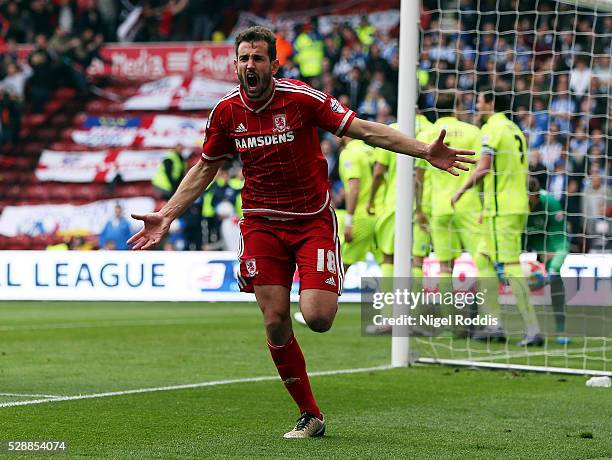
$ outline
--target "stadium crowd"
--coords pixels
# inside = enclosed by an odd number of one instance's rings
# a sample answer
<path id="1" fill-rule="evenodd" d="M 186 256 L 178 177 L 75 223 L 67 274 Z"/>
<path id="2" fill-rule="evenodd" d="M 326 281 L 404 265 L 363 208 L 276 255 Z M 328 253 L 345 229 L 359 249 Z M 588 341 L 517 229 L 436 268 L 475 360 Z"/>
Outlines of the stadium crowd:
<path id="1" fill-rule="evenodd" d="M 612 106 L 610 102 L 612 17 L 608 15 L 576 14 L 572 6 L 541 1 L 537 11 L 516 1 L 481 2 L 461 0 L 456 10 L 452 1 L 424 1 L 421 17 L 421 40 L 418 72 L 421 112 L 433 122 L 436 117 L 434 106 L 438 95 L 448 91 L 456 94 L 456 109 L 461 120 L 479 124 L 475 95 L 483 88 L 491 87 L 500 94 L 513 94 L 512 116 L 527 136 L 530 172 L 538 178 L 542 187 L 560 200 L 568 215 L 568 227 L 574 252 L 605 248 L 612 233 L 612 160 Z M 299 28 L 292 43 L 286 43 L 287 57 L 283 65 L 282 76 L 307 80 L 316 88 L 333 95 L 357 111 L 360 117 L 387 123 L 394 121 L 397 112 L 398 46 L 397 38 L 387 31 L 379 31 L 364 18 L 357 28 L 335 23 L 331 32 L 320 35 L 315 19 Z M 332 136 L 322 132 L 322 151 L 327 156 L 336 205 L 341 207 L 343 194 L 337 172 L 339 142 Z M 476 11 L 477 6 L 482 11 L 491 12 L 479 15 Z"/>
<path id="2" fill-rule="evenodd" d="M 531 4 L 514 1 L 480 2 L 461 0 L 455 15 L 443 14 L 438 8 L 440 4 L 452 11 L 450 2 L 426 1 L 421 20 L 422 34 L 419 74 L 421 89 L 427 100 L 425 115 L 441 91 L 458 91 L 457 111 L 462 121 L 478 123 L 478 114 L 475 109 L 475 91 L 491 85 L 497 93 L 513 95 L 512 115 L 527 137 L 530 172 L 538 178 L 542 188 L 554 195 L 562 204 L 568 215 L 568 227 L 574 251 L 581 252 L 586 249 L 604 248 L 610 235 L 611 195 L 612 110 L 610 99 L 612 45 L 609 38 L 612 33 L 612 19 L 611 15 L 576 14 L 574 7 L 555 2 L 538 2 L 538 11 Z M 489 13 L 477 15 L 476 8 Z"/>
<path id="3" fill-rule="evenodd" d="M 612 16 L 575 13 L 573 6 L 545 0 L 538 2 L 538 11 L 533 11 L 533 5 L 514 0 L 480 1 L 424 0 L 421 12 L 421 39 L 418 69 L 420 112 L 432 121 L 436 118 L 435 103 L 437 95 L 448 90 L 456 94 L 456 109 L 460 119 L 477 125 L 476 92 L 491 85 L 496 92 L 513 94 L 513 120 L 520 125 L 528 140 L 530 170 L 544 188 L 560 200 L 567 212 L 573 252 L 606 248 L 612 233 L 611 141 L 612 107 L 610 101 Z M 3 143 L 17 143 L 24 100 L 28 99 L 33 112 L 40 111 L 58 81 L 85 93 L 89 90 L 85 72 L 105 41 L 118 40 L 120 26 L 135 15 L 139 25 L 131 40 L 210 40 L 224 13 L 212 13 L 208 0 L 113 1 L 109 0 L 35 0 L 26 1 L 0 1 L 0 105 Z M 397 87 L 399 64 L 397 30 L 377 30 L 364 15 L 357 27 L 335 21 L 330 31 L 322 34 L 316 17 L 292 30 L 280 27 L 277 33 L 281 77 L 298 78 L 335 97 L 358 113 L 359 117 L 391 124 L 397 112 Z M 335 206 L 343 207 L 344 193 L 337 169 L 341 144 L 334 136 L 321 132 L 321 148 L 326 157 Z M 185 248 L 217 248 L 219 220 L 205 195 L 201 202 L 204 229 L 204 243 L 188 242 Z M 26 42 L 35 44 L 26 62 L 18 62 L 15 44 Z M 241 167 L 236 163 L 225 168 L 236 191 Z M 239 214 L 235 193 L 229 193 L 229 201 Z"/>

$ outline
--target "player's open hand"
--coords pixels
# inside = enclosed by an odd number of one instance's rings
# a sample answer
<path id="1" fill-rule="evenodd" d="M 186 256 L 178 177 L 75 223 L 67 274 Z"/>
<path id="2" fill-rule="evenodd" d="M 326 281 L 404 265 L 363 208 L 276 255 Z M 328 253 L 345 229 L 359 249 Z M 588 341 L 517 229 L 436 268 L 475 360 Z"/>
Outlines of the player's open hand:
<path id="1" fill-rule="evenodd" d="M 475 159 L 464 157 L 476 154 L 473 151 L 457 149 L 452 148 L 443 143 L 446 134 L 446 130 L 442 129 L 437 139 L 428 147 L 425 159 L 429 161 L 432 165 L 458 177 L 459 173 L 456 169 L 467 171 L 470 169 L 463 163 L 472 164 L 476 163 Z"/>
<path id="2" fill-rule="evenodd" d="M 172 220 L 169 218 L 164 216 L 158 212 L 154 213 L 144 214 L 132 214 L 131 217 L 135 219 L 143 221 L 144 227 L 127 241 L 128 244 L 133 244 L 131 250 L 144 250 L 152 248 L 159 243 L 168 231 Z"/>

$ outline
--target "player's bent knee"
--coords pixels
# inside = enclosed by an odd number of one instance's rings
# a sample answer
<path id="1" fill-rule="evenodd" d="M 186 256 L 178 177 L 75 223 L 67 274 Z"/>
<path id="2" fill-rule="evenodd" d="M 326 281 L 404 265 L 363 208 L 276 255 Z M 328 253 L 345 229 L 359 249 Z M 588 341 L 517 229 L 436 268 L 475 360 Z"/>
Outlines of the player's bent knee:
<path id="1" fill-rule="evenodd" d="M 305 318 L 306 321 L 310 329 L 315 332 L 322 333 L 327 332 L 331 327 L 333 323 L 333 318 L 316 317 L 318 318 L 312 318 L 309 320 Z"/>
<path id="2" fill-rule="evenodd" d="M 305 320 L 308 326 L 312 331 L 320 333 L 328 331 L 332 326 L 337 310 L 337 303 L 330 305 L 319 305 L 318 308 L 311 308 L 303 305 L 301 309 Z"/>
<path id="3" fill-rule="evenodd" d="M 329 330 L 333 323 L 338 307 L 338 296 L 335 292 L 310 289 L 308 290 L 303 290 L 301 294 L 300 304 L 300 308 L 306 322 L 311 330 L 321 333 Z"/>

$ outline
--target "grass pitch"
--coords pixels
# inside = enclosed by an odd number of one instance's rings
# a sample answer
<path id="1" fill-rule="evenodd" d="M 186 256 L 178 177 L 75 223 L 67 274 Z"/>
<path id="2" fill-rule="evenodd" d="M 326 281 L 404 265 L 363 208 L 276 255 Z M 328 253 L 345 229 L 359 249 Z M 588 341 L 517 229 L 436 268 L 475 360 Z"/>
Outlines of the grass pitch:
<path id="1" fill-rule="evenodd" d="M 463 370 L 440 367 L 417 366 L 404 370 L 387 370 L 312 377 L 312 386 L 328 421 L 328 434 L 321 440 L 282 440 L 282 435 L 299 415 L 279 379 L 119 395 L 0 408 L 0 440 L 65 440 L 68 446 L 67 458 L 252 458 L 256 457 L 317 458 L 573 458 L 612 457 L 612 390 L 585 388 L 585 377 Z M 65 396 L 86 395 L 273 375 L 277 373 L 268 355 L 259 309 L 253 304 L 3 302 L 0 308 L 0 404 Z M 389 337 L 363 338 L 359 331 L 359 307 L 343 305 L 331 333 L 319 335 L 296 326 L 296 332 L 311 371 L 365 368 L 389 363 Z"/>

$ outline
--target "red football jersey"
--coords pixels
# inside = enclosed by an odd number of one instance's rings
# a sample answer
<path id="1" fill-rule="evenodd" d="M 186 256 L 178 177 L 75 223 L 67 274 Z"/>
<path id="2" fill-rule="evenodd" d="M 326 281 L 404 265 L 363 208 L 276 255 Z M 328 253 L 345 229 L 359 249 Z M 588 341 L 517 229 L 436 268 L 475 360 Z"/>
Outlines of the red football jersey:
<path id="1" fill-rule="evenodd" d="M 319 91 L 300 81 L 287 79 L 274 79 L 274 89 L 269 99 L 256 102 L 249 101 L 239 86 L 220 100 L 209 115 L 202 155 L 202 161 L 211 161 L 223 158 L 232 158 L 236 152 L 241 156 L 245 183 L 242 193 L 243 214 L 282 217 L 303 217 L 314 216 L 325 210 L 330 201 L 326 160 L 321 151 L 317 131 L 318 126 L 338 136 L 344 135 L 356 114 L 334 98 Z"/>

